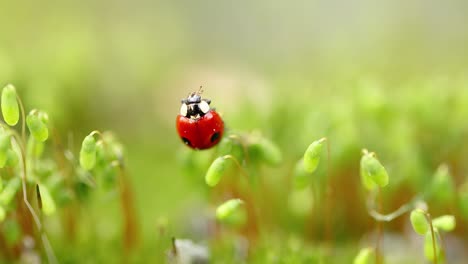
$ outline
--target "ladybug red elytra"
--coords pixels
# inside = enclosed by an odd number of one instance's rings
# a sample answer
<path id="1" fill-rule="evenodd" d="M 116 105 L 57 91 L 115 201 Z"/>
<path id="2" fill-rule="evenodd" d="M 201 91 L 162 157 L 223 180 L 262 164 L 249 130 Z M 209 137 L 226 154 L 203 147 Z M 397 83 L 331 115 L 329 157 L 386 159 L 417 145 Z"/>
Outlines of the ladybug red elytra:
<path id="1" fill-rule="evenodd" d="M 176 119 L 176 126 L 179 136 L 186 145 L 194 149 L 207 149 L 216 145 L 222 138 L 224 130 L 224 123 L 221 117 L 214 109 L 210 107 L 211 100 L 207 99 L 202 99 L 201 95 L 202 91 L 201 86 L 200 89 L 196 92 L 191 93 L 186 99 L 181 100 L 182 106 L 181 104 L 180 112 Z"/>

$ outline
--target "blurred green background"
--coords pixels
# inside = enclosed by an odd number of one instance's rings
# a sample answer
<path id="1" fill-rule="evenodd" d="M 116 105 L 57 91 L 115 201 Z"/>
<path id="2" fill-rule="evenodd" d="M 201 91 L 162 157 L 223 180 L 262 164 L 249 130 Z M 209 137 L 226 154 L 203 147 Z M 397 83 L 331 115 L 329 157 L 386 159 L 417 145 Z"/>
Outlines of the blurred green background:
<path id="1" fill-rule="evenodd" d="M 72 132 L 77 152 L 82 138 L 93 129 L 114 131 L 125 145 L 140 227 L 141 242 L 135 262 L 154 263 L 161 256 L 155 252 L 159 220 L 167 218 L 173 236 L 200 239 L 186 229 L 186 216 L 210 205 L 202 173 L 184 171 L 180 157 L 188 152 L 176 134 L 175 121 L 181 99 L 202 85 L 208 98 L 223 116 L 227 127 L 236 131 L 260 131 L 283 150 L 284 162 L 279 168 L 266 169 L 264 176 L 270 183 L 271 207 L 277 210 L 265 224 L 268 230 L 275 230 L 279 237 L 287 238 L 294 232 L 301 240 L 314 240 L 302 233 L 283 207 L 288 190 L 281 185 L 309 143 L 323 136 L 330 138 L 334 195 L 335 240 L 353 245 L 350 255 L 355 254 L 360 238 L 375 227 L 366 212 L 358 174 L 360 151 L 364 147 L 377 152 L 389 171 L 391 182 L 386 201 L 388 208 L 395 208 L 423 188 L 439 164 L 447 163 L 458 187 L 467 177 L 468 81 L 468 1 L 461 1 L 255 1 L 48 1 L 0 0 L 0 87 L 13 82 L 28 109 L 39 108 L 48 112 L 54 127 L 63 139 Z M 97 234 L 103 242 L 75 252 L 90 263 L 119 258 L 120 223 L 118 199 L 101 199 L 93 205 Z M 49 224 L 54 248 L 61 258 L 73 251 L 56 235 L 54 240 L 54 219 Z M 460 222 L 460 235 L 466 237 L 466 220 Z M 436 208 L 434 214 L 448 213 L 445 207 Z M 392 228 L 401 233 L 402 223 Z M 69 256 L 70 261 L 76 261 L 76 256 Z"/>

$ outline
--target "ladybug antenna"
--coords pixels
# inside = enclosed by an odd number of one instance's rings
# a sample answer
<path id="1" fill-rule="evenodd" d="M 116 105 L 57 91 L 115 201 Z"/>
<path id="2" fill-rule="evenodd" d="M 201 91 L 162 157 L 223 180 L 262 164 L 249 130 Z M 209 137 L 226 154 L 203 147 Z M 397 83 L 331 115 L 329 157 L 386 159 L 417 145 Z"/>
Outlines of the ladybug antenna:
<path id="1" fill-rule="evenodd" d="M 199 89 L 196 93 L 199 95 L 201 95 L 202 94 L 204 90 L 203 91 L 203 87 L 204 86 L 200 85 Z"/>

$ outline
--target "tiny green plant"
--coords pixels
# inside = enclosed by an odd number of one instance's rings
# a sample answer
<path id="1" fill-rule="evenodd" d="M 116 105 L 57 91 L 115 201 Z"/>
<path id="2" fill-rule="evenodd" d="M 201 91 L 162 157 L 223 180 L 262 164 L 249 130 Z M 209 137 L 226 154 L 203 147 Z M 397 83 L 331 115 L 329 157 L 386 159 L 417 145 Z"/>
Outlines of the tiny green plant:
<path id="1" fill-rule="evenodd" d="M 418 208 L 412 210 L 410 217 L 410 221 L 412 225 L 415 232 L 419 234 L 424 236 L 424 252 L 425 256 L 429 261 L 433 261 L 434 264 L 444 260 L 443 252 L 440 241 L 441 237 L 440 230 L 447 232 L 454 231 L 456 224 L 455 217 L 451 215 L 445 215 L 432 219 L 430 214 L 425 210 Z"/>
<path id="2" fill-rule="evenodd" d="M 206 184 L 210 186 L 211 187 L 213 187 L 217 185 L 221 179 L 226 169 L 227 163 L 227 159 L 231 156 L 226 155 L 221 157 L 216 158 L 210 166 L 206 174 L 205 178 Z"/>
<path id="3" fill-rule="evenodd" d="M 121 201 L 125 220 L 124 241 L 125 247 L 130 248 L 135 242 L 136 224 L 128 178 L 126 176 L 122 146 L 111 133 L 92 132 L 84 141 L 80 154 L 80 167 L 76 161 L 71 148 L 64 151 L 53 148 L 46 154 L 53 153 L 53 157 L 45 157 L 45 149 L 50 138 L 49 130 L 51 125 L 47 113 L 33 108 L 27 116 L 21 100 L 14 86 L 10 84 L 3 88 L 1 95 L 1 108 L 4 122 L 0 122 L 0 222 L 9 228 L 0 230 L 0 240 L 8 242 L 5 247 L 0 248 L 0 253 L 11 258 L 18 257 L 19 252 L 14 248 L 20 248 L 23 239 L 33 239 L 39 246 L 31 252 L 40 258 L 44 255 L 49 263 L 57 263 L 53 247 L 49 241 L 44 223 L 49 216 L 60 214 L 67 215 L 66 223 L 73 223 L 69 226 L 76 226 L 76 206 L 80 203 L 85 202 L 88 190 L 96 187 L 95 181 L 92 177 L 91 173 L 101 179 L 111 179 L 111 188 L 118 188 L 122 197 Z M 97 133 L 100 137 L 100 143 L 106 147 L 99 149 L 93 137 Z M 16 131 L 14 127 L 21 120 L 20 132 Z M 29 134 L 25 133 L 27 126 Z M 23 204 L 15 202 L 20 200 Z M 71 233 L 69 238 L 73 240 Z"/>
<path id="4" fill-rule="evenodd" d="M 84 138 L 80 152 L 80 164 L 84 169 L 89 170 L 93 169 L 96 163 L 96 158 L 97 146 L 96 141 L 94 137 L 95 131 L 94 131 Z"/>
<path id="5" fill-rule="evenodd" d="M 231 199 L 218 206 L 216 210 L 216 217 L 219 221 L 224 222 L 232 220 L 232 219 L 235 215 L 235 214 L 241 210 L 241 206 L 245 203 L 240 199 L 235 198 L 237 199 Z"/>
<path id="6" fill-rule="evenodd" d="M 372 192 L 374 196 L 377 195 L 379 196 L 379 210 L 382 210 L 382 203 L 381 196 L 380 192 L 382 188 L 388 185 L 389 179 L 387 171 L 377 158 L 375 153 L 369 152 L 365 149 L 362 152 L 363 154 L 361 158 L 360 165 L 360 172 L 362 184 L 367 190 Z M 375 250 L 376 262 L 377 264 L 382 263 L 382 258 L 383 254 L 380 248 L 381 241 L 383 238 L 383 230 L 382 221 L 374 216 L 374 218 L 377 222 L 377 237 Z M 374 215 L 370 213 L 371 216 Z"/>

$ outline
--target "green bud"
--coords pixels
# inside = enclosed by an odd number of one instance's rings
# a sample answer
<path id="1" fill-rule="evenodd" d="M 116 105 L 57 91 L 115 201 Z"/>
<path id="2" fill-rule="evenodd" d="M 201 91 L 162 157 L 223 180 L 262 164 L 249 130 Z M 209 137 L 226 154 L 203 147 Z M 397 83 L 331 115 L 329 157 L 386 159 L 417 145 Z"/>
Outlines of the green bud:
<path id="1" fill-rule="evenodd" d="M 211 187 L 213 187 L 218 184 L 226 169 L 227 165 L 227 161 L 224 155 L 223 157 L 219 157 L 215 159 L 208 169 L 208 170 L 205 176 L 205 180 L 207 184 Z"/>
<path id="2" fill-rule="evenodd" d="M 433 249 L 432 236 L 431 231 L 426 232 L 424 242 L 424 252 L 426 259 L 428 259 L 430 261 L 435 261 L 433 260 L 437 257 L 438 259 L 440 255 L 440 246 L 437 237 L 438 233 L 436 229 L 434 231 L 436 252 L 435 253 Z"/>
<path id="3" fill-rule="evenodd" d="M 239 210 L 243 202 L 241 199 L 232 199 L 225 202 L 216 209 L 216 218 L 220 221 L 225 221 L 229 219 L 235 212 L 235 211 Z"/>
<path id="4" fill-rule="evenodd" d="M 454 216 L 452 215 L 444 215 L 433 219 L 432 222 L 433 226 L 438 229 L 448 232 L 452 231 L 455 229 L 456 225 L 456 221 Z"/>
<path id="5" fill-rule="evenodd" d="M 368 247 L 367 248 L 363 248 L 359 251 L 358 255 L 354 258 L 353 264 L 371 264 L 375 263 L 375 259 L 376 259 L 375 255 L 375 251 L 374 248 Z"/>
<path id="6" fill-rule="evenodd" d="M 369 153 L 365 152 L 362 157 L 360 165 L 361 173 L 361 179 L 365 187 L 370 190 L 374 188 L 376 184 L 381 187 L 385 187 L 388 183 L 388 175 L 386 170 L 376 158 L 374 153 Z"/>
<path id="7" fill-rule="evenodd" d="M 320 157 L 322 152 L 323 144 L 323 142 L 327 139 L 323 138 L 322 139 L 312 142 L 307 149 L 304 154 L 303 160 L 305 172 L 306 171 L 309 173 L 313 173 L 317 168 L 320 161 Z"/>
<path id="8" fill-rule="evenodd" d="M 84 169 L 88 170 L 92 170 L 94 167 L 96 163 L 96 141 L 92 134 L 88 135 L 84 139 L 82 143 L 82 147 L 80 151 L 80 164 Z"/>
<path id="9" fill-rule="evenodd" d="M 441 203 L 448 203 L 454 200 L 455 192 L 455 186 L 452 178 L 449 172 L 448 166 L 442 163 L 438 168 L 433 177 L 431 191 L 432 197 L 436 202 Z"/>
<path id="10" fill-rule="evenodd" d="M 48 129 L 47 127 L 41 119 L 38 114 L 37 110 L 32 110 L 28 115 L 26 119 L 26 122 L 30 132 L 34 137 L 37 141 L 42 142 L 46 141 L 48 137 Z"/>
<path id="11" fill-rule="evenodd" d="M 426 213 L 421 209 L 415 209 L 411 211 L 410 219 L 411 223 L 415 232 L 421 235 L 424 235 L 429 229 L 429 224 L 426 217 Z"/>
<path id="12" fill-rule="evenodd" d="M 49 117 L 47 113 L 42 111 L 40 111 L 39 114 L 39 119 L 46 125 L 47 125 L 49 121 Z"/>
<path id="13" fill-rule="evenodd" d="M 2 168 L 6 165 L 7 157 L 7 153 L 10 148 L 11 145 L 10 134 L 3 131 L 1 131 L 0 134 L 0 168 Z"/>
<path id="14" fill-rule="evenodd" d="M 10 204 L 16 193 L 18 191 L 20 187 L 21 181 L 19 177 L 16 177 L 9 180 L 4 189 L 0 194 L 0 205 L 6 206 Z"/>
<path id="15" fill-rule="evenodd" d="M 3 88 L 1 99 L 1 107 L 3 116 L 5 121 L 8 125 L 13 126 L 17 124 L 19 120 L 19 108 L 18 104 L 16 91 L 13 85 L 10 84 Z"/>
<path id="16" fill-rule="evenodd" d="M 52 197 L 48 189 L 45 185 L 41 184 L 39 184 L 39 190 L 42 203 L 42 210 L 44 214 L 48 216 L 53 214 L 56 210 L 56 206 L 55 202 Z"/>

